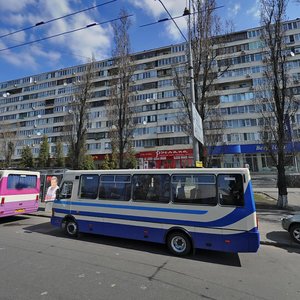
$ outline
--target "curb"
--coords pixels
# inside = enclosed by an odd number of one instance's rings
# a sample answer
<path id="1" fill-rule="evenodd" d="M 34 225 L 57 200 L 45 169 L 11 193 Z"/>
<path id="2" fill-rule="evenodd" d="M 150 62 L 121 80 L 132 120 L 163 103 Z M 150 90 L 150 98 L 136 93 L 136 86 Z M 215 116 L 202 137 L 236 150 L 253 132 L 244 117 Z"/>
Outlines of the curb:
<path id="1" fill-rule="evenodd" d="M 299 246 L 296 244 L 291 244 L 279 242 L 280 243 L 275 242 L 265 241 L 260 241 L 260 245 L 273 246 L 273 247 L 282 248 L 289 248 L 296 249 L 300 250 L 300 244 Z"/>
<path id="2" fill-rule="evenodd" d="M 44 214 L 30 213 L 25 215 L 28 215 L 40 217 L 51 218 L 51 214 L 48 215 Z"/>

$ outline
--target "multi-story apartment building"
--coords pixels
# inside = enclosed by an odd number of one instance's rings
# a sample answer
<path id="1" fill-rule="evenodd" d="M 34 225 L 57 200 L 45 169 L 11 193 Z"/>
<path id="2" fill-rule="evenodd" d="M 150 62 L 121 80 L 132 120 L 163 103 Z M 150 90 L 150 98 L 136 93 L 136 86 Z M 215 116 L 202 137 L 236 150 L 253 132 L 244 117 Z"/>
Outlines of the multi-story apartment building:
<path id="1" fill-rule="evenodd" d="M 193 158 L 192 141 L 178 121 L 178 116 L 184 109 L 173 82 L 174 68 L 181 69 L 187 60 L 185 44 L 178 44 L 133 54 L 135 70 L 131 96 L 135 103 L 135 120 L 136 126 L 133 137 L 134 145 L 140 168 L 155 168 L 182 167 L 192 165 Z M 256 107 L 256 91 L 263 79 L 264 65 L 260 39 L 260 27 L 231 34 L 215 64 L 216 68 L 222 65 L 222 58 L 231 58 L 232 63 L 229 69 L 216 79 L 213 98 L 216 99 L 222 116 L 222 134 L 213 147 L 213 161 L 216 166 L 236 167 L 248 164 L 253 171 L 268 170 L 272 167 L 260 136 L 260 120 L 261 116 Z M 55 153 L 55 140 L 62 135 L 65 117 L 69 112 L 69 105 L 73 98 L 74 85 L 85 70 L 85 65 L 81 65 L 0 83 L 0 120 L 2 132 L 13 132 L 16 140 L 15 159 L 20 158 L 22 148 L 26 145 L 30 145 L 35 156 L 39 154 L 39 146 L 43 135 L 47 135 L 51 146 L 51 154 Z M 106 104 L 109 98 L 109 83 L 112 78 L 113 59 L 96 62 L 96 75 L 94 79 L 94 95 L 90 102 L 89 125 L 87 144 L 88 153 L 94 156 L 95 162 L 100 165 L 105 155 L 112 151 L 108 134 L 111 129 L 106 112 Z M 294 97 L 300 97 L 300 19 L 284 23 L 286 31 L 286 41 L 294 55 L 286 58 L 292 81 Z M 299 137 L 300 133 L 300 110 L 291 122 L 294 150 L 300 151 Z M 295 168 L 299 154 L 292 156 L 290 169 Z M 205 124 L 208 134 L 214 120 L 213 115 Z M 67 144 L 64 151 L 67 153 Z"/>

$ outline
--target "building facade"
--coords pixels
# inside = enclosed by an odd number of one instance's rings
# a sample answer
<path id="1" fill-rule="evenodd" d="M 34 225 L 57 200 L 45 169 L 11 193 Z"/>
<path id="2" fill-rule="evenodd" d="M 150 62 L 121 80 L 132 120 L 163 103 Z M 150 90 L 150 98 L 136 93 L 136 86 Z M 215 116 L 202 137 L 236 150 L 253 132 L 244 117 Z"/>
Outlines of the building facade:
<path id="1" fill-rule="evenodd" d="M 222 46 L 222 53 L 216 58 L 215 67 L 218 73 L 224 59 L 230 58 L 232 63 L 228 70 L 219 73 L 214 83 L 213 99 L 217 99 L 217 107 L 221 113 L 222 133 L 209 152 L 213 166 L 230 167 L 240 167 L 248 164 L 252 171 L 270 171 L 274 168 L 261 140 L 260 114 L 256 108 L 257 98 L 256 92 L 264 77 L 264 65 L 260 37 L 260 27 L 231 34 L 226 44 Z M 133 136 L 134 147 L 140 168 L 162 168 L 191 166 L 193 161 L 192 141 L 179 121 L 185 105 L 178 97 L 178 93 L 174 84 L 174 70 L 183 71 L 187 61 L 185 44 L 178 44 L 133 54 L 135 70 L 132 86 L 132 99 L 135 104 L 135 114 L 134 121 L 136 125 Z M 62 136 L 65 124 L 65 116 L 69 113 L 74 91 L 74 83 L 78 82 L 85 71 L 85 65 L 81 65 L 0 83 L 0 119 L 2 138 L 12 138 L 16 145 L 13 159 L 19 159 L 24 146 L 29 145 L 32 149 L 34 156 L 38 155 L 42 137 L 46 134 L 50 142 L 51 156 L 55 151 L 55 141 Z M 92 155 L 99 166 L 105 155 L 111 153 L 111 146 L 109 137 L 110 123 L 105 109 L 109 98 L 109 88 L 113 73 L 113 59 L 95 62 L 94 92 L 90 104 L 87 144 L 88 153 Z M 284 23 L 286 31 L 286 42 L 294 56 L 286 57 L 295 97 L 300 97 L 300 19 Z M 289 124 L 292 138 L 286 150 L 293 154 L 288 167 L 290 171 L 296 170 L 299 158 L 300 110 Z M 207 134 L 214 133 L 214 117 L 212 114 L 204 124 Z M 67 144 L 64 149 L 67 155 Z"/>

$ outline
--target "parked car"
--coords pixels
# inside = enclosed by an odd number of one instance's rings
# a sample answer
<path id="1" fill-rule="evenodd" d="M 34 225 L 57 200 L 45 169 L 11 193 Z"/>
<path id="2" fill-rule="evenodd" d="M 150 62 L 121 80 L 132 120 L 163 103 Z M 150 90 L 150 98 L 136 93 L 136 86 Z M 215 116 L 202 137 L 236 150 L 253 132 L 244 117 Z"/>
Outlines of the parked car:
<path id="1" fill-rule="evenodd" d="M 300 213 L 293 215 L 289 215 L 282 218 L 281 219 L 282 228 L 288 231 L 295 242 L 300 243 Z"/>

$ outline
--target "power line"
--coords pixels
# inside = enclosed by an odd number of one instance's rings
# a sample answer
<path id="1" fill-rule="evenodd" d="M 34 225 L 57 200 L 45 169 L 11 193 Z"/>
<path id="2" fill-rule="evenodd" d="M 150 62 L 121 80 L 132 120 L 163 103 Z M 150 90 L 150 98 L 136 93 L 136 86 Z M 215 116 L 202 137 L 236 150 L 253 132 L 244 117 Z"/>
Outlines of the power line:
<path id="1" fill-rule="evenodd" d="M 0 52 L 13 49 L 24 46 L 33 44 L 39 42 L 43 41 L 57 37 L 68 34 L 80 31 L 94 26 L 98 26 L 109 23 L 119 20 L 129 17 L 133 16 L 133 14 L 129 15 L 128 15 L 120 17 L 106 21 L 98 23 L 95 22 L 87 25 L 83 27 L 75 29 L 57 34 L 39 39 L 32 41 L 9 47 L 0 49 Z"/>
<path id="2" fill-rule="evenodd" d="M 161 1 L 158 0 L 163 6 L 166 11 L 169 15 L 171 17 L 167 18 L 160 19 L 157 21 L 141 25 L 138 27 L 145 27 L 161 23 L 166 21 L 170 21 L 172 20 L 180 32 L 184 38 L 186 42 L 187 40 L 180 29 L 178 27 L 176 21 L 175 23 L 175 19 L 181 18 L 186 16 L 187 15 L 183 15 L 174 17 L 172 17 Z M 213 10 L 218 9 L 223 7 L 225 6 L 218 6 L 216 7 L 208 10 Z M 201 11 L 197 12 L 197 11 L 195 12 L 189 12 L 190 15 L 198 14 L 199 12 L 203 12 Z"/>
<path id="3" fill-rule="evenodd" d="M 166 8 L 164 4 L 161 0 L 157 0 L 160 2 L 164 9 L 166 11 L 170 18 L 173 22 L 182 36 L 186 42 L 188 42 L 187 39 L 183 33 L 174 19 L 171 15 L 167 8 Z"/>
<path id="4" fill-rule="evenodd" d="M 0 36 L 0 38 L 6 37 L 20 32 L 29 30 L 36 27 L 50 23 L 58 20 L 72 16 L 80 13 L 100 7 L 117 1 L 118 0 L 113 0 L 109 1 L 84 9 L 59 17 L 45 21 L 41 21 L 35 24 L 28 27 L 22 28 L 24 29 L 19 29 L 15 31 L 5 34 Z"/>
<path id="5" fill-rule="evenodd" d="M 169 18 L 162 18 L 164 19 L 160 19 L 157 21 L 141 25 L 138 27 L 144 27 L 157 24 L 163 22 L 172 20 Z M 172 18 L 175 19 L 181 18 L 186 16 L 183 15 L 174 17 Z M 195 14 L 198 12 L 193 12 L 195 13 L 191 13 L 191 14 Z"/>

